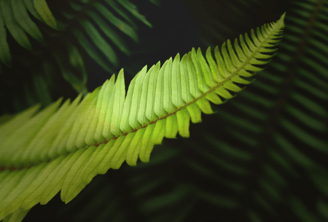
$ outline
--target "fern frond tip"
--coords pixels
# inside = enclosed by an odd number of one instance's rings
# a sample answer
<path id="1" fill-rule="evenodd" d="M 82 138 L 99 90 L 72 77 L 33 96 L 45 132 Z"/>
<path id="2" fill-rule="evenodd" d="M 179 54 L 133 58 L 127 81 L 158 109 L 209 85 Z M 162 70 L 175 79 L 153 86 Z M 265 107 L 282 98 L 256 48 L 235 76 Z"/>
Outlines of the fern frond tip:
<path id="1" fill-rule="evenodd" d="M 286 15 L 286 12 L 284 12 L 280 18 L 279 21 L 283 21 L 283 23 Z"/>

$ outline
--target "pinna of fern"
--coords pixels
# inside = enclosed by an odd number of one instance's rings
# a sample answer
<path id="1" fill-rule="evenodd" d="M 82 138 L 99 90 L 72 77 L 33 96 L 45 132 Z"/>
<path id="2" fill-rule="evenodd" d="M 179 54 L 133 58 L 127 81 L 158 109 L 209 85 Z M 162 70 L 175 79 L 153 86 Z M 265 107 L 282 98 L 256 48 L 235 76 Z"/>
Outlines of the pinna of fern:
<path id="1" fill-rule="evenodd" d="M 38 106 L 32 107 L 3 122 L 0 126 L 0 165 L 3 169 L 0 173 L 0 207 L 0 219 L 14 217 L 31 208 L 38 203 L 47 204 L 61 189 L 61 198 L 66 204 L 70 201 L 98 174 L 105 174 L 110 168 L 118 169 L 125 160 L 130 167 L 136 165 L 138 158 L 144 162 L 148 162 L 154 145 L 162 143 L 163 138 L 176 138 L 178 131 L 181 137 L 189 137 L 189 126 L 190 120 L 194 123 L 201 122 L 201 112 L 208 114 L 214 113 L 209 102 L 219 105 L 234 97 L 230 92 L 238 92 L 243 89 L 236 84 L 249 84 L 253 82 L 243 77 L 251 77 L 257 72 L 263 69 L 257 66 L 267 64 L 277 49 L 276 44 L 281 40 L 285 14 L 276 22 L 264 25 L 255 32 L 251 29 L 251 38 L 246 34 L 234 40 L 234 50 L 230 40 L 223 44 L 220 51 L 217 46 L 214 51 L 214 60 L 209 46 L 204 59 L 200 49 L 191 51 L 180 59 L 180 54 L 176 55 L 174 59 L 170 58 L 160 68 L 160 62 L 152 66 L 147 72 L 147 66 L 141 69 L 131 82 L 126 96 L 123 69 L 119 73 L 115 83 L 115 74 L 101 86 L 90 93 L 81 101 L 81 93 L 71 104 L 69 99 L 60 106 L 62 98 L 35 115 Z"/>

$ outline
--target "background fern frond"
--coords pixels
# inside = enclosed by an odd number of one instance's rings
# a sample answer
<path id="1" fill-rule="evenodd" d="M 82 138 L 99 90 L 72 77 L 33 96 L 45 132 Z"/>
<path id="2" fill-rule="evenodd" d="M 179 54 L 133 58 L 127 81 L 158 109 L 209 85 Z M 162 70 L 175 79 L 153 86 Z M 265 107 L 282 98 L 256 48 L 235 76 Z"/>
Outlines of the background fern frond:
<path id="1" fill-rule="evenodd" d="M 277 57 L 269 66 L 249 88 L 217 112 L 222 130 L 226 132 L 224 137 L 219 136 L 217 148 L 221 150 L 226 146 L 246 149 L 253 160 L 249 164 L 248 172 L 252 174 L 236 184 L 246 187 L 241 191 L 245 198 L 238 198 L 240 205 L 234 212 L 243 212 L 248 216 L 250 221 L 268 221 L 270 217 L 274 221 L 302 220 L 307 221 L 325 221 L 324 208 L 321 191 L 317 181 L 326 177 L 324 174 L 317 174 L 315 179 L 311 176 L 314 171 L 326 171 L 327 167 L 326 161 L 327 145 L 327 109 L 325 108 L 327 89 L 326 75 L 327 65 L 322 63 L 321 59 L 325 57 L 327 43 L 320 33 L 315 30 L 327 27 L 326 23 L 327 1 L 300 1 L 280 3 L 291 9 L 286 18 L 286 38 L 279 44 L 282 48 Z M 201 129 L 205 134 L 217 138 L 217 134 Z M 229 169 L 221 169 L 219 175 L 225 174 Z M 207 138 L 204 134 L 200 139 L 205 143 Z M 270 1 L 262 2 L 264 6 L 270 5 Z M 319 48 L 313 49 L 314 44 L 323 46 Z M 278 7 L 279 1 L 273 3 Z M 212 193 L 218 193 L 213 188 Z M 239 162 L 236 154 L 235 161 Z M 227 20 L 226 24 L 233 23 Z M 292 210 L 288 213 L 289 206 Z M 234 7 L 239 8 L 238 3 Z M 207 161 L 203 161 L 205 166 Z"/>
<path id="2" fill-rule="evenodd" d="M 92 58 L 104 69 L 108 72 L 117 72 L 119 58 L 128 58 L 130 45 L 127 44 L 131 38 L 136 44 L 138 41 L 137 30 L 141 22 L 150 27 L 151 25 L 144 16 L 140 15 L 136 6 L 128 1 L 95 1 L 87 2 L 72 0 L 58 3 L 42 0 L 2 0 L 1 5 L 2 10 L 0 20 L 0 28 L 1 43 L 0 61 L 5 65 L 1 65 L 1 82 L 5 83 L 2 87 L 2 93 L 6 92 L 10 95 L 2 98 L 3 103 L 1 113 L 11 113 L 19 111 L 41 101 L 44 107 L 65 94 L 62 90 L 66 90 L 66 96 L 77 96 L 68 86 L 69 83 L 76 92 L 86 94 L 89 90 L 87 86 L 87 69 L 90 63 L 85 68 L 85 62 L 88 57 Z M 35 102 L 31 100 L 29 96 L 20 96 L 25 94 L 26 90 L 35 98 Z M 12 100 L 17 100 L 17 106 L 13 105 Z M 34 90 L 35 87 L 39 89 L 46 88 L 46 90 Z M 62 85 L 59 91 L 57 85 Z M 46 101 L 43 95 L 48 95 Z M 15 85 L 15 91 L 11 85 Z M 18 77 L 20 82 L 15 81 Z M 56 73 L 61 73 L 61 77 Z M 137 24 L 136 19 L 140 21 Z"/>

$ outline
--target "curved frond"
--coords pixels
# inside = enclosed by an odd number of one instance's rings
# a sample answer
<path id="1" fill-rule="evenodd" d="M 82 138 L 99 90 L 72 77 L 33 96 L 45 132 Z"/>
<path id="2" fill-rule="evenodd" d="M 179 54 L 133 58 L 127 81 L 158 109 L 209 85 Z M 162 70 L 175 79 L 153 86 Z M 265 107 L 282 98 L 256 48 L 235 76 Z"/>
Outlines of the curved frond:
<path id="1" fill-rule="evenodd" d="M 178 133 L 183 137 L 190 137 L 189 128 L 190 120 L 194 123 L 201 122 L 201 113 L 210 114 L 214 113 L 209 102 L 219 105 L 234 97 L 231 92 L 238 92 L 243 89 L 239 85 L 246 85 L 253 82 L 247 78 L 262 70 L 264 65 L 269 62 L 273 52 L 277 50 L 276 46 L 282 36 L 282 30 L 284 26 L 285 13 L 277 22 L 264 25 L 255 32 L 251 30 L 251 38 L 246 34 L 235 39 L 233 47 L 230 40 L 222 44 L 221 48 L 216 47 L 214 51 L 214 59 L 210 47 L 206 52 L 205 59 L 200 50 L 193 50 L 181 57 L 178 53 L 174 59 L 170 58 L 160 68 L 160 62 L 152 66 L 147 72 L 147 66 L 140 70 L 131 82 L 126 95 L 123 69 L 119 73 L 115 83 L 115 74 L 100 87 L 90 93 L 80 102 L 81 95 L 71 103 L 68 99 L 60 107 L 61 99 L 46 108 L 37 114 L 31 117 L 38 107 L 33 107 L 4 122 L 0 127 L 0 165 L 3 169 L 0 173 L 0 208 L 0 219 L 4 219 L 8 215 L 20 210 L 27 210 L 38 203 L 45 204 L 61 190 L 61 198 L 66 204 L 70 201 L 98 174 L 105 174 L 110 168 L 118 170 L 124 161 L 131 166 L 136 165 L 138 158 L 144 162 L 148 162 L 154 145 L 162 143 L 163 138 L 175 138 Z"/>
<path id="2" fill-rule="evenodd" d="M 317 1 L 304 0 L 300 1 L 290 2 L 284 35 L 284 39 L 279 45 L 279 54 L 266 70 L 257 79 L 249 90 L 244 91 L 238 95 L 238 99 L 232 100 L 228 105 L 217 111 L 220 125 L 220 133 L 212 134 L 213 139 L 217 140 L 215 147 L 223 153 L 225 144 L 246 151 L 254 159 L 246 164 L 240 161 L 237 155 L 232 159 L 222 155 L 218 155 L 232 165 L 248 169 L 250 176 L 233 178 L 236 185 L 242 186 L 243 190 L 239 194 L 232 190 L 229 196 L 234 198 L 241 206 L 233 210 L 235 211 L 249 213 L 251 220 L 271 220 L 275 221 L 286 220 L 323 220 L 327 217 L 324 212 L 327 201 L 327 193 L 324 187 L 327 175 L 319 172 L 327 172 L 327 116 L 327 103 L 328 99 L 327 82 L 327 66 L 325 59 L 328 54 L 328 38 L 326 37 L 328 20 L 327 13 L 327 1 Z M 228 172 L 230 177 L 224 178 L 227 183 L 231 181 L 229 168 L 216 167 L 217 177 Z M 209 139 L 204 135 L 203 143 L 199 143 L 198 147 L 209 147 L 208 143 Z M 200 161 L 206 172 L 214 169 L 204 167 L 210 160 L 210 155 L 207 160 Z M 216 188 L 211 191 L 213 195 L 217 193 L 226 194 L 226 192 Z M 208 129 L 204 134 L 211 134 L 212 129 Z M 309 218 L 306 214 L 314 216 Z M 197 161 L 191 163 L 196 165 Z M 217 155 L 213 151 L 212 155 Z"/>

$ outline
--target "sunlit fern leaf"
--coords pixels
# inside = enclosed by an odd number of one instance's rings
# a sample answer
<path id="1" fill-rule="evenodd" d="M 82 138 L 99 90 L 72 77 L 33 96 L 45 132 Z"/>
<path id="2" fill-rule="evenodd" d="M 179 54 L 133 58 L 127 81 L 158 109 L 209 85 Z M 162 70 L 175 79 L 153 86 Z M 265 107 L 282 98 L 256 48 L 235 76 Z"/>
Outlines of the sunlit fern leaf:
<path id="1" fill-rule="evenodd" d="M 280 45 L 282 52 L 277 59 L 286 62 L 284 63 L 274 62 L 273 66 L 286 75 L 285 80 L 281 77 L 275 84 L 276 88 L 283 83 L 288 90 L 285 95 L 286 99 L 282 99 L 279 105 L 279 109 L 284 110 L 280 116 L 278 122 L 280 130 L 274 133 L 274 137 L 277 144 L 285 156 L 289 158 L 298 165 L 306 170 L 316 166 L 320 168 L 325 164 L 325 160 L 318 160 L 318 156 L 323 156 L 327 157 L 328 152 L 327 145 L 327 120 L 328 116 L 327 111 L 326 104 L 328 100 L 327 91 L 328 78 L 326 62 L 322 60 L 328 53 L 328 40 L 324 33 L 327 33 L 326 25 L 328 21 L 327 12 L 328 1 L 313 1 L 305 0 L 301 1 L 293 2 L 289 18 L 285 21 L 290 25 L 287 25 L 284 40 Z"/>
<path id="2" fill-rule="evenodd" d="M 180 59 L 179 53 L 174 59 L 170 58 L 160 68 L 160 62 L 152 66 L 147 73 L 147 65 L 133 78 L 126 95 L 123 70 L 119 72 L 116 82 L 114 75 L 100 87 L 90 93 L 79 103 L 81 95 L 74 100 L 71 105 L 69 99 L 59 108 L 62 98 L 31 118 L 37 107 L 33 107 L 17 115 L 0 126 L 1 135 L 0 164 L 3 170 L 0 175 L 0 215 L 2 219 L 20 209 L 27 210 L 39 202 L 46 205 L 61 189 L 61 199 L 66 203 L 70 202 L 97 174 L 105 174 L 110 168 L 118 170 L 124 161 L 131 166 L 135 166 L 138 158 L 144 162 L 148 162 L 152 150 L 155 144 L 161 144 L 164 137 L 174 138 L 178 132 L 183 137 L 189 137 L 189 126 L 190 120 L 194 123 L 201 121 L 201 112 L 208 114 L 214 113 L 209 102 L 220 104 L 224 103 L 220 97 L 227 99 L 233 98 L 230 92 L 238 92 L 242 90 L 236 83 L 245 85 L 252 82 L 242 77 L 251 77 L 253 73 L 261 70 L 257 65 L 260 58 L 270 59 L 268 53 L 276 50 L 275 46 L 281 40 L 285 14 L 276 22 L 264 25 L 257 37 L 252 31 L 251 37 L 239 35 L 240 47 L 235 43 L 236 52 L 228 39 L 222 46 L 220 51 L 217 46 L 214 51 L 215 62 L 209 47 L 206 52 L 206 61 L 199 49 L 194 49 Z M 267 63 L 260 61 L 263 65 Z"/>
<path id="3" fill-rule="evenodd" d="M 266 70 L 252 86 L 256 94 L 252 90 L 241 93 L 239 100 L 231 101 L 230 105 L 231 109 L 225 112 L 221 110 L 217 113 L 229 124 L 224 130 L 232 133 L 235 139 L 241 141 L 245 139 L 259 143 L 261 141 L 262 145 L 255 144 L 251 145 L 252 149 L 257 148 L 264 150 L 263 155 L 269 159 L 263 158 L 262 162 L 256 169 L 263 169 L 265 164 L 266 172 L 276 179 L 269 183 L 259 177 L 257 184 L 260 189 L 258 201 L 263 201 L 275 211 L 284 203 L 281 199 L 282 194 L 291 190 L 285 190 L 283 184 L 291 184 L 294 178 L 300 179 L 298 183 L 303 183 L 300 178 L 304 176 L 297 171 L 298 167 L 306 171 L 315 167 L 326 172 L 327 142 L 327 109 L 326 105 L 328 100 L 327 82 L 328 74 L 325 59 L 328 54 L 328 40 L 325 34 L 327 30 L 327 1 L 296 1 L 291 4 L 291 11 L 286 21 L 286 27 L 284 37 L 284 41 L 280 43 L 279 55 L 270 65 L 270 70 Z M 290 194 L 300 198 L 302 202 L 313 206 L 317 205 L 316 198 L 320 198 L 327 192 L 324 186 L 318 186 L 319 192 L 310 191 L 314 201 L 310 203 L 306 200 L 307 196 L 302 193 Z M 309 173 L 312 179 L 308 183 L 324 184 L 327 176 L 318 174 Z M 319 205 L 318 213 L 315 208 L 304 209 L 309 214 L 317 215 L 322 214 L 323 205 Z M 302 218 L 303 214 L 293 205 L 292 208 L 297 216 Z M 260 214 L 262 209 L 256 206 L 251 211 Z M 257 135 L 266 135 L 264 140 Z M 241 124 L 247 120 L 250 124 Z M 225 142 L 231 142 L 228 138 Z M 249 195 L 250 200 L 253 195 Z M 251 201 L 246 203 L 251 205 Z M 228 112 L 232 110 L 237 112 Z M 301 209 L 300 205 L 296 205 Z"/>
<path id="4" fill-rule="evenodd" d="M 10 215 L 6 217 L 3 221 L 4 222 L 21 222 L 30 210 L 29 208 L 28 210 L 24 210 L 16 211 Z"/>

